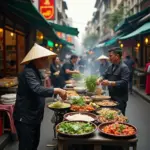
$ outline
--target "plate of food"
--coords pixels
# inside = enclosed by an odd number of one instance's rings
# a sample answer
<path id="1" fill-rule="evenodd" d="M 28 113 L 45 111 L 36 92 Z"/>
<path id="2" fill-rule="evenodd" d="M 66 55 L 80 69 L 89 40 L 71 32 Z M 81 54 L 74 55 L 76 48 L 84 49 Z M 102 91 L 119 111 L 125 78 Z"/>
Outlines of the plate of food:
<path id="1" fill-rule="evenodd" d="M 96 112 L 98 115 L 104 115 L 110 113 L 122 114 L 120 113 L 122 112 L 118 109 L 114 108 L 98 108 Z"/>
<path id="2" fill-rule="evenodd" d="M 69 103 L 71 103 L 71 108 L 69 108 L 73 111 L 80 112 L 91 112 L 95 111 L 95 108 L 91 105 L 89 105 L 85 102 L 83 97 L 79 97 L 81 98 L 77 98 L 70 100 L 69 99 Z"/>
<path id="3" fill-rule="evenodd" d="M 110 113 L 102 114 L 98 116 L 97 117 L 98 122 L 103 123 L 110 122 L 114 122 L 127 123 L 128 122 L 128 118 L 122 114 L 118 114 L 117 112 L 112 112 L 114 113 Z"/>
<path id="4" fill-rule="evenodd" d="M 66 121 L 59 123 L 56 127 L 56 129 L 57 133 L 68 136 L 77 137 L 85 136 L 90 135 L 94 133 L 96 131 L 97 127 L 94 123 L 83 121 Z"/>
<path id="5" fill-rule="evenodd" d="M 97 120 L 97 116 L 95 114 L 91 113 L 81 112 L 83 113 L 75 112 L 72 112 L 68 113 L 64 115 L 64 119 L 67 121 L 82 121 L 93 122 Z"/>
<path id="6" fill-rule="evenodd" d="M 84 87 L 74 87 L 74 90 L 79 93 L 83 93 L 86 92 L 86 88 Z"/>
<path id="7" fill-rule="evenodd" d="M 136 136 L 137 132 L 136 126 L 135 128 L 133 125 L 132 125 L 125 123 L 118 123 L 111 122 L 107 123 L 104 123 L 98 126 L 99 132 L 103 134 L 103 135 L 107 135 L 108 136 L 121 138 L 125 138 L 129 137 L 128 138 Z"/>
<path id="8" fill-rule="evenodd" d="M 73 96 L 71 97 L 75 96 L 79 96 L 76 91 L 72 90 L 67 90 L 67 97 L 70 97 Z"/>
<path id="9" fill-rule="evenodd" d="M 92 100 L 96 101 L 101 100 L 108 100 L 112 98 L 110 96 L 100 95 L 93 95 L 95 96 L 91 96 Z"/>
<path id="10" fill-rule="evenodd" d="M 71 106 L 69 103 L 65 103 L 61 101 L 56 101 L 58 102 L 53 102 L 48 104 L 48 108 L 55 111 L 59 110 L 60 111 L 69 110 Z"/>
<path id="11" fill-rule="evenodd" d="M 66 88 L 73 88 L 75 86 L 72 84 L 66 84 Z"/>
<path id="12" fill-rule="evenodd" d="M 96 104 L 102 107 L 114 107 L 118 105 L 118 102 L 110 100 L 101 100 L 103 101 L 96 102 Z"/>

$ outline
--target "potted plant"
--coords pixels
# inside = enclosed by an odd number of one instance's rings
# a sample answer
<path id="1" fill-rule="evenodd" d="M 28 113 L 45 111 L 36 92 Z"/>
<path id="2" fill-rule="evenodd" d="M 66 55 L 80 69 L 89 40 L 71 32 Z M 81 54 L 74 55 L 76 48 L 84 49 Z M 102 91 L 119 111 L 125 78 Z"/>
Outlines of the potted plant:
<path id="1" fill-rule="evenodd" d="M 90 76 L 85 79 L 85 83 L 88 91 L 87 92 L 88 95 L 91 96 L 95 94 L 95 92 L 97 85 L 96 84 L 97 76 L 92 75 Z"/>

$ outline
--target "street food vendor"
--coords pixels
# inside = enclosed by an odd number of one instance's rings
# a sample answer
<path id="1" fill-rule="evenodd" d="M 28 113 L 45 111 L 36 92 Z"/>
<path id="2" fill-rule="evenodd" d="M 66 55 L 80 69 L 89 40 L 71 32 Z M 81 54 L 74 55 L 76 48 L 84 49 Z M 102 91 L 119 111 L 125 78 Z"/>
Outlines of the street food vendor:
<path id="1" fill-rule="evenodd" d="M 61 81 L 60 86 L 62 89 L 65 85 L 65 81 L 70 80 L 72 76 L 72 74 L 79 74 L 80 72 L 79 71 L 74 69 L 75 64 L 77 63 L 78 57 L 79 56 L 73 55 L 72 55 L 69 62 L 64 63 L 64 64 L 61 69 L 60 72 L 60 81 L 61 79 L 60 83 Z"/>
<path id="2" fill-rule="evenodd" d="M 49 57 L 55 56 L 56 54 L 41 46 L 37 44 L 35 44 L 29 52 L 24 59 L 21 64 L 25 64 L 25 66 L 23 72 L 19 75 L 18 79 L 19 83 L 18 87 L 17 94 L 16 102 L 14 110 L 14 118 L 15 126 L 17 131 L 19 143 L 19 150 L 37 150 L 38 144 L 39 146 L 40 134 L 40 128 L 43 117 L 45 104 L 45 99 L 46 97 L 50 97 L 54 94 L 59 94 L 62 99 L 66 99 L 66 91 L 62 89 L 58 88 L 45 88 L 42 82 L 43 75 L 42 70 L 47 66 L 49 59 Z"/>
<path id="3" fill-rule="evenodd" d="M 102 77 L 104 79 L 100 79 L 100 77 L 97 81 L 97 84 L 100 84 L 104 86 L 108 86 L 109 92 L 110 97 L 111 95 L 112 100 L 114 100 L 118 102 L 120 104 L 116 107 L 121 110 L 124 115 L 125 115 L 125 111 L 128 99 L 128 82 L 130 73 L 128 68 L 126 64 L 125 64 L 121 61 L 122 53 L 121 49 L 117 47 L 109 50 L 109 58 L 112 64 L 110 65 Z"/>

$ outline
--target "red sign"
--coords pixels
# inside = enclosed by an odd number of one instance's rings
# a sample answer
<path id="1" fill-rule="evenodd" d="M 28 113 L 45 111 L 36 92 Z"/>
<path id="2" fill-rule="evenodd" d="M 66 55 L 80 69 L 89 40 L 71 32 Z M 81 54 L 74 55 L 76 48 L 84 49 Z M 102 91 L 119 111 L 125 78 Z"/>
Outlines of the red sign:
<path id="1" fill-rule="evenodd" d="M 67 41 L 71 43 L 72 41 L 72 37 L 71 36 L 67 36 Z"/>
<path id="2" fill-rule="evenodd" d="M 39 7 L 40 13 L 44 16 L 46 20 L 54 20 L 55 18 L 55 0 L 39 0 L 40 2 L 39 3 Z"/>
<path id="3" fill-rule="evenodd" d="M 62 38 L 62 32 L 56 32 L 57 36 L 60 38 Z"/>

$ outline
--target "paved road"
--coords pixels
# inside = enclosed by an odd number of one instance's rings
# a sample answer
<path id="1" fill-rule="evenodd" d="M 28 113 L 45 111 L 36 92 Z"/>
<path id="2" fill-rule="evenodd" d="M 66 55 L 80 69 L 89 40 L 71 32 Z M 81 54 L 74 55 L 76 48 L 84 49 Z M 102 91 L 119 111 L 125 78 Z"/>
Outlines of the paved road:
<path id="1" fill-rule="evenodd" d="M 141 99 L 140 97 L 134 94 L 135 95 L 131 95 L 128 104 L 127 111 L 126 115 L 127 115 L 129 119 L 131 124 L 135 125 L 138 129 L 138 136 L 139 140 L 138 145 L 138 150 L 150 150 L 150 140 L 149 142 L 150 136 L 150 128 L 149 130 L 150 124 L 150 104 Z M 45 117 L 42 124 L 41 133 L 41 139 L 40 144 L 38 150 L 53 150 L 53 148 L 46 147 L 47 144 L 52 144 L 53 142 L 52 140 L 53 136 L 53 132 L 52 125 L 51 121 L 52 111 L 46 108 L 45 111 Z M 11 143 L 4 149 L 7 150 L 17 150 L 17 143 Z"/>

